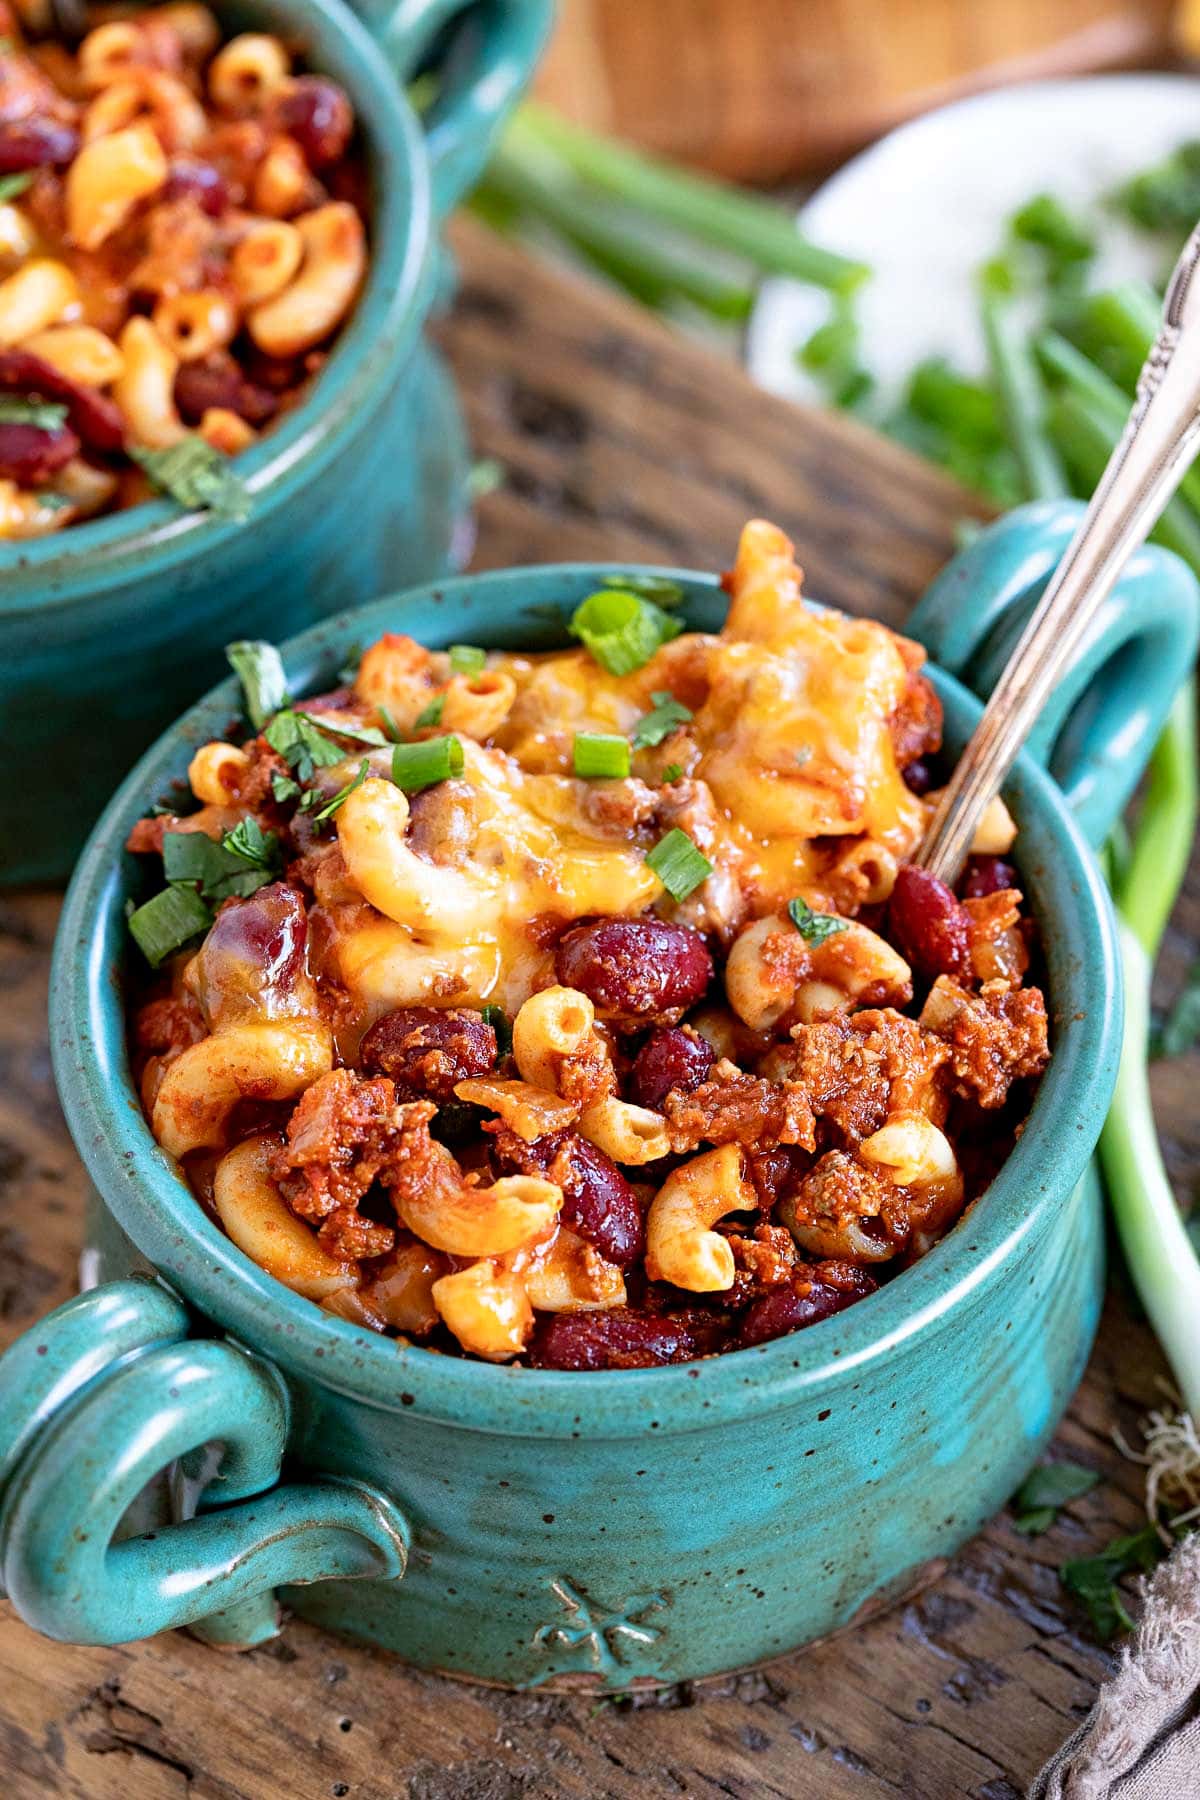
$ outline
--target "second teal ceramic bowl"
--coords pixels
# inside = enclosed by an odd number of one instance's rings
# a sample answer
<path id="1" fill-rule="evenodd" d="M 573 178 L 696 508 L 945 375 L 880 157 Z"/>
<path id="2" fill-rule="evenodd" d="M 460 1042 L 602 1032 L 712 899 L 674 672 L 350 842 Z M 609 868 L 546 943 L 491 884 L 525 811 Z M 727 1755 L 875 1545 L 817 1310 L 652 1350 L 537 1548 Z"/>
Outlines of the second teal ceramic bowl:
<path id="1" fill-rule="evenodd" d="M 0 882 L 63 878 L 112 788 L 154 736 L 223 671 L 223 644 L 245 635 L 283 639 L 361 599 L 445 572 L 466 507 L 467 454 L 452 385 L 420 334 L 438 282 L 440 218 L 479 173 L 494 136 L 532 70 L 549 25 L 552 0 L 364 0 L 370 31 L 341 0 L 217 0 L 216 11 L 231 30 L 256 25 L 299 45 L 311 66 L 336 78 L 351 96 L 364 140 L 372 187 L 369 279 L 308 399 L 237 461 L 251 496 L 250 518 L 239 524 L 158 500 L 31 542 L 0 544 L 0 741 L 22 756 L 21 776 L 0 786 Z M 443 96 L 421 129 L 400 84 L 425 66 L 444 71 Z"/>
<path id="2" fill-rule="evenodd" d="M 1047 951 L 1055 1052 L 1020 1140 L 994 1184 L 923 1261 L 843 1314 L 758 1348 L 664 1369 L 574 1375 L 486 1365 L 388 1341 L 334 1318 L 273 1282 L 219 1232 L 149 1133 L 130 1079 L 123 1019 L 124 905 L 138 878 L 121 848 L 128 827 L 238 708 L 227 681 L 166 735 L 123 785 L 94 833 L 69 893 L 57 947 L 52 1006 L 57 1075 L 69 1125 L 98 1190 L 87 1268 L 105 1283 L 36 1326 L 0 1363 L 0 1573 L 16 1609 L 37 1631 L 80 1642 L 117 1642 L 186 1623 L 225 1643 L 253 1643 L 276 1629 L 272 1589 L 303 1615 L 391 1649 L 423 1667 L 510 1685 L 669 1682 L 751 1664 L 823 1635 L 911 1589 L 1004 1503 L 1048 1439 L 1083 1369 L 1101 1305 L 1104 1221 L 1089 1161 L 1112 1091 L 1123 1020 L 1114 928 L 1106 892 L 1078 819 L 1098 841 L 1126 799 L 1197 648 L 1197 586 L 1181 563 L 1152 549 L 1136 557 L 1057 704 L 1073 715 L 1052 754 L 1062 786 L 1026 755 L 1005 791 L 1020 828 L 1019 861 Z M 305 634 L 284 653 L 294 693 L 328 687 L 351 644 L 408 629 L 428 643 L 551 644 L 554 625 L 609 569 L 546 567 L 464 579 L 374 604 Z M 988 533 L 940 579 L 913 621 L 940 656 L 973 679 L 1038 595 L 1078 516 L 1070 505 L 1028 509 Z M 153 1534 L 120 1536 L 130 1502 L 174 1458 L 190 1478 Z M 935 668 L 951 754 L 962 746 L 981 708 L 953 676 Z M 682 574 L 689 624 L 718 628 L 726 602 L 712 577 Z"/>

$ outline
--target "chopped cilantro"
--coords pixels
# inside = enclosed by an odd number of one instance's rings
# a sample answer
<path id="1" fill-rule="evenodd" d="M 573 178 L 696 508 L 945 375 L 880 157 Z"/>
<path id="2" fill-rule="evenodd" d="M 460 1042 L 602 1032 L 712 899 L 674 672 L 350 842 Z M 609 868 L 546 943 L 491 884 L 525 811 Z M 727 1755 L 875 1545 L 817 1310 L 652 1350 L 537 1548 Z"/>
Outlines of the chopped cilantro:
<path id="1" fill-rule="evenodd" d="M 633 734 L 632 742 L 635 749 L 651 748 L 660 745 L 678 727 L 691 721 L 694 715 L 691 710 L 680 702 L 667 690 L 656 690 L 651 693 L 653 709 L 639 720 Z"/>
<path id="2" fill-rule="evenodd" d="M 420 729 L 440 725 L 447 696 L 443 693 L 435 696 L 427 705 L 417 717 L 415 721 L 415 728 Z"/>
<path id="3" fill-rule="evenodd" d="M 1155 1527 L 1148 1524 L 1137 1533 L 1116 1538 L 1095 1556 L 1071 1560 L 1061 1566 L 1060 1576 L 1063 1586 L 1079 1600 L 1087 1612 L 1096 1635 L 1105 1643 L 1133 1625 L 1116 1584 L 1120 1577 L 1136 1570 L 1150 1572 L 1167 1550 Z"/>
<path id="4" fill-rule="evenodd" d="M 282 805 L 301 797 L 303 791 L 297 782 L 290 777 L 281 775 L 276 771 L 271 774 L 271 786 L 274 799 Z"/>
<path id="5" fill-rule="evenodd" d="M 226 657 L 241 683 L 247 716 L 256 730 L 261 730 L 271 716 L 285 706 L 288 699 L 286 677 L 279 651 L 275 645 L 263 640 L 240 640 L 224 646 Z"/>
<path id="6" fill-rule="evenodd" d="M 324 730 L 307 715 L 285 708 L 276 714 L 263 731 L 267 742 L 284 760 L 300 783 L 311 781 L 317 768 L 332 766 L 344 759 L 345 752 L 330 741 Z"/>
<path id="7" fill-rule="evenodd" d="M 370 764 L 368 759 L 364 757 L 355 776 L 346 784 L 318 811 L 313 814 L 314 823 L 319 824 L 329 819 L 338 811 L 350 794 L 364 782 L 370 772 Z"/>
<path id="8" fill-rule="evenodd" d="M 189 510 L 206 510 L 226 519 L 241 521 L 248 515 L 250 503 L 247 491 L 224 457 L 197 434 L 188 434 L 167 449 L 155 449 L 131 443 L 127 452 L 142 468 L 154 486 Z"/>
<path id="9" fill-rule="evenodd" d="M 1097 1472 L 1071 1463 L 1057 1463 L 1037 1467 L 1031 1472 L 1013 1498 L 1012 1505 L 1015 1513 L 1014 1528 L 1027 1535 L 1037 1535 L 1049 1528 L 1054 1522 L 1060 1507 L 1070 1500 L 1081 1497 L 1097 1485 L 1100 1478 Z"/>
<path id="10" fill-rule="evenodd" d="M 374 748 L 386 747 L 388 741 L 378 728 L 367 726 L 351 726 L 330 718 L 309 714 L 300 710 L 297 716 L 311 726 L 328 736 L 343 738 L 353 743 Z"/>
<path id="11" fill-rule="evenodd" d="M 835 915 L 815 912 L 801 896 L 790 901 L 787 910 L 792 922 L 805 940 L 815 948 L 823 944 L 833 935 L 847 928 L 849 921 Z"/>

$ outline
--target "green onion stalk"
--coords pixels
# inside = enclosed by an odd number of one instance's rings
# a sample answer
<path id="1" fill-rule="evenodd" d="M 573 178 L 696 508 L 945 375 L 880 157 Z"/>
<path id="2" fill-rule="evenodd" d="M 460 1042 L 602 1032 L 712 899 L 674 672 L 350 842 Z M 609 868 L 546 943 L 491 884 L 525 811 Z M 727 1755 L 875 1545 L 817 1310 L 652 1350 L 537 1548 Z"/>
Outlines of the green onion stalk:
<path id="1" fill-rule="evenodd" d="M 1161 1501 L 1175 1511 L 1175 1524 L 1194 1517 L 1200 1500 L 1200 1263 L 1187 1235 L 1162 1158 L 1149 1086 L 1150 998 L 1154 964 L 1165 928 L 1183 881 L 1197 826 L 1196 683 L 1194 677 L 1179 694 L 1151 761 L 1143 802 L 1133 834 L 1110 844 L 1105 858 L 1117 916 L 1126 1016 L 1117 1084 L 1098 1148 L 1110 1205 L 1132 1280 L 1174 1373 L 1183 1411 L 1152 1411 L 1146 1432 L 1147 1512 L 1155 1518 Z M 1041 363 L 1061 384 L 1047 415 L 1048 428 L 1063 460 L 1086 491 L 1095 485 L 1123 429 L 1129 404 L 1126 394 L 1101 369 L 1055 334 L 1045 334 L 1036 344 Z M 1151 535 L 1181 556 L 1200 574 L 1200 520 L 1188 501 L 1196 471 L 1191 471 Z"/>
<path id="2" fill-rule="evenodd" d="M 784 206 L 721 181 L 698 175 L 577 126 L 552 111 L 529 101 L 516 112 L 473 200 L 476 209 L 501 227 L 528 217 L 547 226 L 645 303 L 659 307 L 672 298 L 686 299 L 716 317 L 737 320 L 747 316 L 755 279 L 764 274 L 781 274 L 846 296 L 868 278 L 867 266 L 807 241 Z M 712 272 L 710 252 L 714 250 L 733 260 L 735 273 Z M 674 242 L 663 242 L 663 229 L 675 235 Z M 702 257 L 688 252 L 703 245 Z"/>
<path id="3" fill-rule="evenodd" d="M 1126 1012 L 1117 1083 L 1098 1147 L 1110 1205 L 1130 1274 L 1176 1378 L 1184 1411 L 1151 1413 L 1146 1434 L 1146 1511 L 1156 1520 L 1161 1502 L 1173 1512 L 1176 1525 L 1200 1516 L 1200 1263 L 1185 1229 L 1161 1154 L 1149 1085 L 1150 999 L 1155 958 L 1186 872 L 1198 820 L 1195 678 L 1178 695 L 1150 763 L 1144 797 L 1134 832 L 1119 827 L 1103 856 L 1116 910 Z M 1087 300 L 1073 321 L 1090 327 L 1073 342 L 1054 332 L 1044 332 L 1034 346 L 1037 362 L 1012 330 L 1006 299 L 984 285 L 983 322 L 992 370 L 1030 498 L 1060 493 L 1064 465 L 1084 494 L 1093 491 L 1125 426 L 1130 402 L 1120 380 L 1135 380 L 1155 326 L 1138 292 Z M 1200 572 L 1200 472 L 1191 470 L 1152 534 Z M 1091 351 L 1115 343 L 1122 353 L 1115 379 L 1076 346 L 1081 336 Z M 1038 374 L 1038 364 L 1059 385 L 1047 406 Z"/>
<path id="4" fill-rule="evenodd" d="M 1197 823 L 1195 680 L 1181 690 L 1152 759 L 1143 804 L 1121 873 L 1112 875 L 1125 992 L 1126 1020 L 1117 1083 L 1099 1147 L 1110 1205 L 1132 1280 L 1174 1373 L 1183 1407 L 1183 1413 L 1152 1412 L 1147 1431 L 1147 1512 L 1155 1518 L 1161 1501 L 1176 1512 L 1175 1525 L 1194 1517 L 1200 1504 L 1200 1264 L 1186 1232 L 1164 1164 L 1155 1125 L 1148 1073 L 1151 980 L 1158 948 L 1185 873 Z"/>

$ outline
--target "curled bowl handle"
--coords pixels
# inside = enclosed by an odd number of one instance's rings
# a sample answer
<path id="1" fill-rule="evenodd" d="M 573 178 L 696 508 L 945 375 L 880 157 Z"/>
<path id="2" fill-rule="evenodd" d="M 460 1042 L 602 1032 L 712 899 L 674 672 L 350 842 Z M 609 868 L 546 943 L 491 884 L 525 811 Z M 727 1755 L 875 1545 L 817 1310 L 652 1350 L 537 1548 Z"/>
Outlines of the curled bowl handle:
<path id="1" fill-rule="evenodd" d="M 1071 664 L 1044 708 L 1025 750 L 1053 774 L 1090 844 L 1099 847 L 1123 812 L 1163 728 L 1174 696 L 1194 665 L 1200 638 L 1200 590 L 1193 572 L 1173 553 L 1150 544 L 1137 551 L 1100 607 Z M 1073 534 L 1084 509 L 1081 501 L 1057 500 L 1022 506 L 982 531 L 936 578 L 909 619 L 906 630 L 924 644 L 934 662 L 986 699 Z"/>
<path id="2" fill-rule="evenodd" d="M 424 117 L 434 200 L 439 215 L 447 215 L 477 181 L 502 126 L 524 90 L 547 39 L 553 20 L 553 0 L 402 0 L 389 6 L 386 0 L 350 0 L 375 33 L 400 82 L 406 85 L 421 71 L 435 76 L 438 90 Z"/>
<path id="3" fill-rule="evenodd" d="M 410 1532 L 404 1516 L 389 1498 L 363 1485 L 329 1477 L 277 1486 L 288 1438 L 288 1401 L 283 1382 L 271 1365 L 222 1340 L 190 1338 L 188 1312 L 172 1294 L 150 1282 L 126 1281 L 99 1288 L 60 1308 L 26 1334 L 0 1362 L 0 1565 L 5 1589 L 22 1619 L 47 1636 L 78 1643 L 118 1643 L 221 1615 L 206 1634 L 225 1642 L 257 1642 L 277 1629 L 271 1591 L 278 1585 L 353 1578 L 399 1579 L 404 1573 Z M 137 1536 L 121 1536 L 123 1519 L 153 1477 L 182 1459 L 202 1470 L 191 1480 L 193 1516 Z"/>

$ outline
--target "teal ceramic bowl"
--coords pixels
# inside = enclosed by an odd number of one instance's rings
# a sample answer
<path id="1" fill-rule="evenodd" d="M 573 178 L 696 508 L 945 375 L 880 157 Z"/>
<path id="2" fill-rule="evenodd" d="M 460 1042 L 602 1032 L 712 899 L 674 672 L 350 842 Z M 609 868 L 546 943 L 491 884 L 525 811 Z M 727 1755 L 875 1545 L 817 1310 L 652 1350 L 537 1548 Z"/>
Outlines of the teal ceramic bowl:
<path id="1" fill-rule="evenodd" d="M 1045 939 L 1055 1052 L 1022 1138 L 993 1186 L 925 1260 L 843 1314 L 761 1347 L 667 1369 L 573 1375 L 493 1366 L 398 1345 L 331 1317 L 273 1282 L 212 1225 L 147 1129 L 128 1074 L 121 1000 L 131 866 L 120 847 L 129 826 L 238 706 L 227 681 L 171 729 L 121 787 L 92 836 L 68 896 L 57 948 L 52 1007 L 57 1076 L 69 1124 L 99 1193 L 85 1268 L 102 1283 L 34 1328 L 0 1364 L 0 1571 L 13 1604 L 37 1631 L 81 1642 L 121 1641 L 187 1623 L 223 1643 L 253 1643 L 277 1628 L 272 1590 L 304 1616 L 391 1649 L 422 1667 L 504 1684 L 670 1682 L 754 1663 L 818 1637 L 909 1590 L 1004 1503 L 1046 1442 L 1081 1374 L 1097 1322 L 1102 1290 L 1102 1212 L 1089 1161 L 1112 1090 L 1123 1019 L 1113 919 L 1086 833 L 1101 835 L 1127 796 L 1197 647 L 1196 583 L 1170 555 L 1146 550 L 1132 564 L 1058 702 L 1073 713 L 1054 753 L 1062 784 L 1026 755 L 1005 791 L 1020 825 L 1019 864 Z M 372 605 L 306 633 L 285 651 L 293 692 L 329 684 L 351 643 L 407 628 L 433 643 L 550 644 L 555 607 L 569 610 L 606 569 L 549 567 L 462 579 Z M 1039 591 L 1077 516 L 1069 505 L 1020 513 L 986 535 L 940 579 L 915 623 L 966 674 L 983 667 Z M 149 1481 L 176 1460 L 175 1509 L 151 1535 L 129 1536 L 128 1508 Z M 951 751 L 962 746 L 980 704 L 952 675 L 935 669 Z M 690 624 L 717 628 L 726 602 L 713 578 L 682 573 Z"/>
<path id="2" fill-rule="evenodd" d="M 22 775 L 0 791 L 0 880 L 9 882 L 63 878 L 114 784 L 153 738 L 223 672 L 223 643 L 247 635 L 281 639 L 372 595 L 446 572 L 457 528 L 465 521 L 467 458 L 462 421 L 449 380 L 420 334 L 439 280 L 439 218 L 478 175 L 495 133 L 530 74 L 548 27 L 552 0 L 366 0 L 370 29 L 339 0 L 218 0 L 217 11 L 231 30 L 256 25 L 299 43 L 312 66 L 337 78 L 351 95 L 364 140 L 372 184 L 371 265 L 364 293 L 307 400 L 237 462 L 252 497 L 250 518 L 239 524 L 158 500 L 34 541 L 0 544 L 0 740 L 22 750 Z M 423 130 L 405 100 L 402 84 L 420 65 L 444 70 L 443 95 Z"/>

